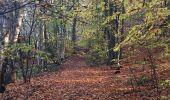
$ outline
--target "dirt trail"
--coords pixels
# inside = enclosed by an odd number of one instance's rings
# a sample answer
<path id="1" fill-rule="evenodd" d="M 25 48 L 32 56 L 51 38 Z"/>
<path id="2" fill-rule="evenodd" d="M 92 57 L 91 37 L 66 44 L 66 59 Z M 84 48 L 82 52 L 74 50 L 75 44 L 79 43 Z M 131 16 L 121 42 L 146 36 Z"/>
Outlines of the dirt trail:
<path id="1" fill-rule="evenodd" d="M 14 99 L 21 100 L 27 99 L 32 100 L 93 100 L 91 99 L 98 100 L 113 100 L 123 98 L 121 97 L 126 98 L 125 95 L 118 93 L 121 91 L 127 90 L 128 89 L 122 82 L 119 78 L 121 75 L 121 78 L 123 74 L 115 75 L 113 70 L 110 70 L 110 68 L 105 66 L 106 67 L 90 67 L 86 65 L 84 58 L 80 57 L 72 57 L 67 60 L 64 64 L 62 70 L 60 70 L 56 72 L 52 72 L 39 77 L 36 77 L 32 79 L 31 83 L 27 84 L 16 83 L 16 85 L 12 84 L 7 87 L 7 91 L 5 92 L 4 97 L 5 100 L 9 99 L 16 100 Z"/>

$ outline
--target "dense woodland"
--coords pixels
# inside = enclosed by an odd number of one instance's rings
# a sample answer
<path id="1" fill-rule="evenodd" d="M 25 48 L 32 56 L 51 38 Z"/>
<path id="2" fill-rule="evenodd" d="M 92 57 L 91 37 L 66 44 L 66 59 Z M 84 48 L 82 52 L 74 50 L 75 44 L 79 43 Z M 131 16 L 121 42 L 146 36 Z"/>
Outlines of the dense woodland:
<path id="1" fill-rule="evenodd" d="M 73 100 L 153 100 L 170 100 L 170 0 L 0 0 L 0 94 L 0 100 Z"/>

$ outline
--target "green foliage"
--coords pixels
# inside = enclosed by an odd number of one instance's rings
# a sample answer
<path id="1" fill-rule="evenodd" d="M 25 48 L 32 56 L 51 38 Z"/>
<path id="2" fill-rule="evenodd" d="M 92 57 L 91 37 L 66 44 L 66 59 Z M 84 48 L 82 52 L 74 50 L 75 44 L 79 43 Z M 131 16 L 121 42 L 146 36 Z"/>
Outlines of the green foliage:
<path id="1" fill-rule="evenodd" d="M 164 53 L 167 55 L 169 55 L 170 47 L 169 41 L 170 41 L 169 35 L 168 35 L 170 31 L 169 25 L 169 21 L 167 21 L 168 16 L 170 16 L 169 10 L 167 7 L 163 7 L 162 5 L 162 1 L 158 0 L 153 0 L 150 2 L 146 2 L 146 5 L 143 7 L 141 4 L 141 3 L 134 2 L 134 5 L 126 8 L 126 13 L 124 14 L 122 14 L 122 18 L 127 19 L 125 20 L 133 25 L 126 27 L 128 28 L 127 33 L 123 41 L 117 45 L 116 44 L 115 50 L 118 50 L 118 48 L 129 45 L 131 46 L 149 48 L 147 49 L 151 49 L 161 47 L 165 49 L 161 52 Z M 126 5 L 128 5 L 128 1 L 124 0 L 126 1 Z M 132 19 L 132 23 L 131 21 Z M 133 24 L 134 22 L 134 26 Z"/>
<path id="2" fill-rule="evenodd" d="M 49 44 L 51 45 L 46 45 L 45 51 L 49 53 L 49 56 L 48 56 L 50 60 L 50 61 L 54 62 L 58 62 L 59 61 L 58 57 L 59 58 L 57 53 L 57 49 L 56 45 L 57 47 L 56 43 L 55 45 L 56 41 L 47 41 L 49 42 L 45 44 Z"/>
<path id="3" fill-rule="evenodd" d="M 163 96 L 162 95 L 161 100 L 168 100 L 168 97 L 167 96 Z"/>
<path id="4" fill-rule="evenodd" d="M 170 80 L 168 79 L 164 81 L 161 83 L 162 88 L 167 89 L 165 88 L 170 88 Z"/>
<path id="5" fill-rule="evenodd" d="M 150 82 L 148 81 L 152 81 L 147 77 L 149 76 L 143 75 L 138 79 L 137 84 L 138 86 L 142 86 L 148 83 Z"/>
<path id="6" fill-rule="evenodd" d="M 32 46 L 24 43 L 16 43 L 16 44 L 9 46 L 8 46 L 4 48 L 4 52 L 1 52 L 0 56 L 1 54 L 4 58 L 5 57 L 12 59 L 19 59 L 20 55 L 20 52 L 24 53 L 22 54 L 26 54 L 30 53 L 31 54 L 29 58 L 36 58 L 34 57 L 38 56 L 42 58 L 47 61 L 49 61 L 48 54 L 49 56 L 49 54 L 43 51 L 37 50 Z"/>
<path id="7" fill-rule="evenodd" d="M 148 75 L 143 74 L 139 76 L 137 76 L 133 75 L 129 77 L 128 81 L 127 79 L 127 84 L 129 85 L 140 86 L 144 86 L 152 80 L 147 76 Z"/>
<path id="8" fill-rule="evenodd" d="M 103 50 L 97 49 L 93 49 L 89 51 L 87 55 L 86 60 L 87 64 L 89 64 L 91 66 L 98 66 L 102 65 L 106 63 L 106 59 L 107 55 L 106 57 L 106 52 L 101 51 Z"/>

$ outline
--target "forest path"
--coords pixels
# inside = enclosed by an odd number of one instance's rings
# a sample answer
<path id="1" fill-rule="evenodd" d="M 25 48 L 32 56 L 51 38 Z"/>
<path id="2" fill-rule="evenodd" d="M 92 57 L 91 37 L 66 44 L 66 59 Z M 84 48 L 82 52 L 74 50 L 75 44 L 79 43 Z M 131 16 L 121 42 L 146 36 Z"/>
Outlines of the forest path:
<path id="1" fill-rule="evenodd" d="M 27 84 L 23 84 L 19 83 L 8 85 L 7 90 L 4 95 L 4 100 L 9 99 L 16 100 L 14 99 L 21 100 L 27 99 L 30 100 L 81 100 L 89 100 L 93 99 L 98 100 L 109 100 L 117 99 L 124 96 L 125 95 L 121 94 L 117 93 L 123 90 L 127 90 L 126 88 L 119 79 L 118 76 L 114 75 L 114 71 L 109 69 L 111 68 L 106 66 L 100 67 L 90 67 L 86 65 L 85 60 L 83 57 L 76 56 L 68 59 L 67 60 L 64 64 L 62 69 L 56 72 L 52 72 L 44 75 L 42 76 L 36 77 L 32 79 L 31 83 Z M 121 78 L 123 74 L 122 75 L 120 74 Z"/>

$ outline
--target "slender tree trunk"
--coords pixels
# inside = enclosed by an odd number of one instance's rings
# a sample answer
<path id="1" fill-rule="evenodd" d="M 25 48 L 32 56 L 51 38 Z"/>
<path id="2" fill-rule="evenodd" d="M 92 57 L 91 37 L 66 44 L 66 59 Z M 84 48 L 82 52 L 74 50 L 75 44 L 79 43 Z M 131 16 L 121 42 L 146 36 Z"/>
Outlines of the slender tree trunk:
<path id="1" fill-rule="evenodd" d="M 143 0 L 143 5 L 142 5 L 144 8 L 146 0 Z"/>
<path id="2" fill-rule="evenodd" d="M 3 38 L 3 23 L 4 21 L 3 16 L 0 15 L 0 52 L 3 53 L 3 42 L 2 44 L 3 40 L 2 42 Z M 0 55 L 0 84 L 2 80 L 1 79 L 2 75 L 1 77 L 2 70 L 3 58 L 3 57 L 4 56 Z"/>
<path id="3" fill-rule="evenodd" d="M 2 37 L 1 50 L 2 54 L 3 54 L 5 50 L 7 45 L 9 44 L 10 40 L 9 41 L 10 37 L 9 39 L 11 31 L 12 28 L 10 27 L 12 27 L 11 22 L 13 15 L 12 13 L 8 13 L 4 15 L 3 14 L 3 19 L 4 19 L 3 23 L 2 27 L 3 25 L 2 35 L 3 39 Z M 4 60 L 8 58 L 7 57 L 1 56 L 2 61 L 2 65 L 0 71 L 1 78 L 0 76 L 0 78 L 1 86 L 4 82 L 4 74 L 7 67 L 6 67 L 8 63 L 7 61 L 9 60 Z M 10 8 L 12 6 L 12 2 L 11 2 L 7 0 L 3 1 L 5 2 L 1 2 L 5 5 L 8 4 Z"/>
<path id="4" fill-rule="evenodd" d="M 63 18 L 62 29 L 62 34 L 61 41 L 62 39 L 61 44 L 61 59 L 60 57 L 62 63 L 62 59 L 63 61 L 65 57 L 64 58 L 65 52 L 65 43 L 66 29 L 66 25 L 65 27 L 66 24 L 64 19 Z"/>
<path id="5" fill-rule="evenodd" d="M 73 20 L 72 33 L 72 38 L 73 46 L 74 50 L 76 46 L 76 38 L 77 40 L 76 35 L 76 31 L 77 21 L 77 17 L 74 17 Z"/>
<path id="6" fill-rule="evenodd" d="M 47 41 L 47 32 L 46 27 L 47 29 L 46 24 L 46 23 L 47 22 L 43 21 L 42 28 L 42 42 L 43 40 L 42 44 L 43 42 L 42 46 L 42 50 L 45 50 L 46 49 Z M 45 59 L 42 59 L 42 63 L 44 68 L 46 68 L 46 63 Z"/>
<path id="7" fill-rule="evenodd" d="M 13 37 L 11 41 L 13 43 L 11 44 L 16 43 L 21 41 L 20 36 L 20 32 L 22 25 L 24 14 L 25 13 L 21 10 L 16 10 L 15 12 L 13 24 L 14 25 L 13 29 L 14 27 L 14 33 L 10 35 L 14 35 L 11 37 Z M 12 68 L 11 75 L 12 82 L 15 82 L 16 78 L 16 68 L 14 66 L 10 66 L 12 67 L 11 70 Z M 18 8 L 20 5 L 20 3 L 16 1 L 14 3 L 15 8 Z M 13 64 L 13 60 L 11 60 L 11 64 Z"/>
<path id="8" fill-rule="evenodd" d="M 124 27 L 125 21 L 123 18 L 121 21 L 121 34 L 120 41 L 122 42 L 124 38 L 123 35 L 124 37 L 124 33 L 125 31 L 124 32 L 125 25 Z M 122 14 L 124 14 L 125 13 L 124 0 L 122 2 Z M 121 47 L 120 50 L 120 58 L 124 57 L 121 55 L 123 55 L 123 51 Z"/>
<path id="9" fill-rule="evenodd" d="M 105 34 L 107 34 L 108 44 L 108 51 L 109 49 L 108 56 L 108 63 L 106 64 L 110 65 L 113 65 L 114 64 L 113 61 L 116 57 L 116 52 L 113 51 L 113 47 L 114 48 L 116 43 L 116 39 L 114 31 L 117 31 L 115 30 L 118 26 L 117 27 L 118 23 L 117 25 L 116 21 L 115 19 L 111 25 L 113 28 L 114 26 L 115 29 L 113 29 L 110 27 L 111 28 L 106 27 L 105 30 Z M 114 4 L 113 3 L 108 1 L 109 0 L 105 0 L 105 17 L 112 16 L 112 14 L 113 14 L 115 9 L 114 8 Z M 107 7 L 109 7 L 109 10 L 107 10 Z"/>
<path id="10" fill-rule="evenodd" d="M 118 30 L 117 33 L 118 33 L 118 43 L 121 43 L 123 39 L 123 37 L 122 37 L 124 35 L 124 19 L 121 20 L 120 22 L 122 23 L 118 23 L 118 26 L 119 26 L 119 24 L 120 24 L 120 33 L 118 32 L 119 31 L 119 27 L 117 27 L 117 30 Z M 120 50 L 118 51 L 118 56 L 117 56 L 117 67 L 118 67 L 118 70 L 120 68 L 121 65 L 120 65 L 120 60 L 122 58 L 122 53 L 123 53 L 122 48 L 120 48 Z M 125 8 L 124 8 L 124 0 L 123 0 L 121 5 L 122 8 L 121 8 L 121 14 L 124 14 L 125 13 Z M 117 20 L 119 22 L 119 15 L 118 15 Z"/>

